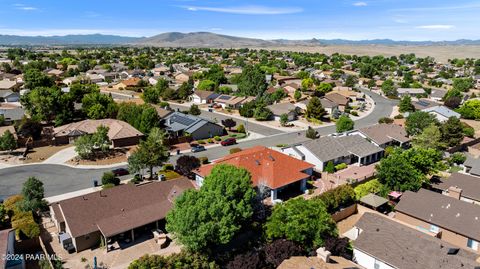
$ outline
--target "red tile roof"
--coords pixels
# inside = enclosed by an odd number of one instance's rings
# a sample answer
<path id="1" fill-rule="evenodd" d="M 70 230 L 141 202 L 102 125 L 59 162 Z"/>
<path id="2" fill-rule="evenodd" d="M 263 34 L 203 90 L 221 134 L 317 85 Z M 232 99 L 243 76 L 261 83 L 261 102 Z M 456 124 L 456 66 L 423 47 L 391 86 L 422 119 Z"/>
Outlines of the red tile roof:
<path id="1" fill-rule="evenodd" d="M 209 175 L 214 166 L 218 164 L 228 164 L 244 168 L 249 171 L 252 177 L 252 182 L 255 187 L 261 183 L 262 183 L 272 189 L 276 189 L 309 177 L 309 175 L 304 172 L 306 169 L 313 168 L 314 165 L 297 159 L 274 150 L 261 146 L 257 146 L 252 148 L 246 149 L 237 153 L 231 154 L 208 165 L 204 165 L 194 172 L 203 177 Z"/>

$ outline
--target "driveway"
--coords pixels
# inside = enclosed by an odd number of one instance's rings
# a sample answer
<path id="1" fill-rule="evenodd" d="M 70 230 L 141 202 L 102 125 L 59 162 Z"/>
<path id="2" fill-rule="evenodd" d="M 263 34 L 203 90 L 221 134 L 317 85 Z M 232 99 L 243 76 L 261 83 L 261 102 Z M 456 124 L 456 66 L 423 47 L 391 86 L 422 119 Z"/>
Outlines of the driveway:
<path id="1" fill-rule="evenodd" d="M 66 148 L 56 153 L 44 161 L 43 164 L 61 164 L 65 163 L 70 160 L 77 156 L 74 145 L 70 147 Z"/>

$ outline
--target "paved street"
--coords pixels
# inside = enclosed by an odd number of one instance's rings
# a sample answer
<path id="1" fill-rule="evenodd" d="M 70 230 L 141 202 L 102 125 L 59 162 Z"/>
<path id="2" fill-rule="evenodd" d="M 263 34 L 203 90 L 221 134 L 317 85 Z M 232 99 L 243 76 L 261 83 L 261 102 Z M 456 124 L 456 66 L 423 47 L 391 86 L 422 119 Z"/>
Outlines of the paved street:
<path id="1" fill-rule="evenodd" d="M 0 169 L 0 198 L 4 198 L 20 192 L 22 183 L 30 176 L 35 176 L 43 181 L 45 185 L 46 196 L 58 195 L 64 193 L 78 190 L 92 186 L 92 179 L 98 179 L 106 171 L 111 169 L 77 169 L 59 165 L 40 164 L 38 165 L 29 165 Z M 258 139 L 247 141 L 239 141 L 238 145 L 226 147 L 215 147 L 203 152 L 193 154 L 198 157 L 205 156 L 212 160 L 219 158 L 229 153 L 229 149 L 235 147 L 246 148 L 258 145 L 269 146 L 274 146 L 280 144 L 293 144 L 302 142 L 308 140 L 305 136 L 305 131 L 288 133 L 283 132 L 257 124 L 253 124 L 249 122 L 249 130 L 269 136 Z M 368 92 L 376 104 L 375 109 L 367 116 L 355 122 L 355 127 L 360 128 L 377 123 L 378 119 L 390 115 L 394 106 L 396 101 L 388 100 L 374 93 Z M 335 132 L 335 126 L 327 126 L 317 128 L 318 132 L 322 135 L 330 134 Z M 215 117 L 219 120 L 227 117 L 225 116 L 202 111 L 202 116 L 207 117 Z M 175 162 L 177 157 L 172 155 L 171 162 Z"/>

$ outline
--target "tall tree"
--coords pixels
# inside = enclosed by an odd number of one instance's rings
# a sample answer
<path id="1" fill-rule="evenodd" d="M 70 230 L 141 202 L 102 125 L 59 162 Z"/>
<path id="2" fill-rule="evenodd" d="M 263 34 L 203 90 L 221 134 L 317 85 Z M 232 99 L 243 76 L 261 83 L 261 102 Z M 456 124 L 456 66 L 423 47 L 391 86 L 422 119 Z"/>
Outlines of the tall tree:
<path id="1" fill-rule="evenodd" d="M 194 179 L 195 175 L 193 172 L 193 170 L 200 167 L 200 160 L 194 156 L 184 155 L 180 157 L 179 157 L 176 162 L 175 170 L 181 174 L 191 179 Z"/>
<path id="2" fill-rule="evenodd" d="M 354 129 L 354 123 L 352 119 L 345 115 L 343 115 L 337 120 L 336 125 L 336 131 L 339 133 L 349 131 Z"/>
<path id="3" fill-rule="evenodd" d="M 128 160 L 130 170 L 137 172 L 143 168 L 148 168 L 150 176 L 150 178 L 153 178 L 153 168 L 164 164 L 168 160 L 169 156 L 168 148 L 164 144 L 164 132 L 158 128 L 154 127 L 156 128 L 152 128 L 146 140 L 141 142 L 137 150 L 132 153 Z"/>
<path id="4" fill-rule="evenodd" d="M 243 68 L 242 73 L 239 78 L 238 85 L 238 93 L 248 96 L 258 96 L 264 93 L 267 88 L 266 78 L 264 74 L 258 66 L 248 65 Z"/>
<path id="5" fill-rule="evenodd" d="M 415 111 L 415 107 L 413 106 L 411 98 L 409 95 L 406 95 L 400 100 L 399 105 L 399 110 L 401 113 L 408 112 L 413 112 Z"/>
<path id="6" fill-rule="evenodd" d="M 314 97 L 311 98 L 307 106 L 306 112 L 306 116 L 309 118 L 315 119 L 317 120 L 321 120 L 326 113 L 325 109 L 322 106 L 321 102 L 319 98 L 314 96 Z"/>
<path id="7" fill-rule="evenodd" d="M 301 244 L 310 250 L 323 246 L 326 238 L 332 236 L 337 236 L 337 229 L 335 223 L 327 211 L 323 202 L 318 199 L 305 200 L 301 197 L 296 199 L 292 199 L 284 203 L 275 205 L 273 209 L 272 214 L 265 225 L 266 236 L 271 239 L 284 238 Z"/>
<path id="8" fill-rule="evenodd" d="M 442 139 L 442 133 L 439 127 L 434 123 L 432 123 L 427 127 L 419 134 L 414 137 L 412 143 L 414 147 L 419 148 L 426 148 L 443 149 L 446 145 Z"/>
<path id="9" fill-rule="evenodd" d="M 201 114 L 201 111 L 198 106 L 199 105 L 193 104 L 190 107 L 190 108 L 188 112 L 189 114 L 197 116 Z"/>
<path id="10" fill-rule="evenodd" d="M 253 203 L 255 196 L 255 192 L 252 186 L 250 174 L 247 170 L 229 165 L 217 165 L 212 170 L 210 174 L 206 177 L 200 190 L 188 190 L 175 200 L 173 208 L 168 214 L 166 218 L 167 222 L 166 229 L 175 236 L 176 239 L 188 249 L 194 251 L 204 251 L 216 246 L 228 244 L 232 239 L 249 221 L 253 214 Z"/>
<path id="11" fill-rule="evenodd" d="M 15 138 L 13 134 L 8 130 L 6 130 L 3 135 L 0 136 L 0 151 L 7 150 L 11 151 L 17 148 L 17 143 Z"/>
<path id="12" fill-rule="evenodd" d="M 449 147 L 459 146 L 464 137 L 464 127 L 461 121 L 457 118 L 452 116 L 447 121 L 443 123 L 441 127 L 442 139 Z"/>
<path id="13" fill-rule="evenodd" d="M 94 92 L 84 96 L 82 99 L 82 109 L 89 119 L 98 119 L 111 118 L 115 117 L 118 109 L 116 104 L 111 96 L 99 93 L 100 92 Z"/>
<path id="14" fill-rule="evenodd" d="M 410 113 L 408 117 L 406 118 L 405 127 L 408 134 L 412 136 L 413 135 L 417 135 L 421 133 L 425 128 L 429 126 L 433 123 L 438 125 L 438 122 L 435 117 L 435 116 L 427 112 L 421 111 L 415 111 L 417 112 Z"/>
<path id="15" fill-rule="evenodd" d="M 221 121 L 223 126 L 229 129 L 230 131 L 231 129 L 232 128 L 236 126 L 236 122 L 233 119 L 229 118 Z"/>
<path id="16" fill-rule="evenodd" d="M 24 73 L 25 88 L 28 89 L 32 90 L 39 87 L 50 87 L 54 85 L 54 81 L 44 73 L 43 72 L 39 70 L 34 68 L 29 68 L 31 69 L 26 70 L 25 75 Z"/>
<path id="17" fill-rule="evenodd" d="M 27 211 L 37 212 L 45 208 L 47 204 L 44 198 L 44 189 L 43 182 L 34 177 L 29 177 L 26 182 L 23 183 L 22 192 L 23 200 L 21 204 L 22 210 Z"/>

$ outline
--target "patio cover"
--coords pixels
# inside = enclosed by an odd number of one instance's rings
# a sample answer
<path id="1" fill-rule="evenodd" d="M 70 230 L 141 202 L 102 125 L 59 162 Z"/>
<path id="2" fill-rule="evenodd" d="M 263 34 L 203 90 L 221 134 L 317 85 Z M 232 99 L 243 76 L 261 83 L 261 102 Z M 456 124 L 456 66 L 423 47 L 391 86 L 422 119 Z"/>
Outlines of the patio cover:
<path id="1" fill-rule="evenodd" d="M 384 198 L 374 194 L 371 193 L 361 198 L 360 201 L 361 202 L 374 208 L 377 208 L 383 205 L 388 202 L 388 200 Z"/>
<path id="2" fill-rule="evenodd" d="M 391 192 L 390 192 L 388 196 L 393 197 L 391 198 L 397 199 L 402 196 L 403 193 L 401 192 L 393 191 Z"/>

